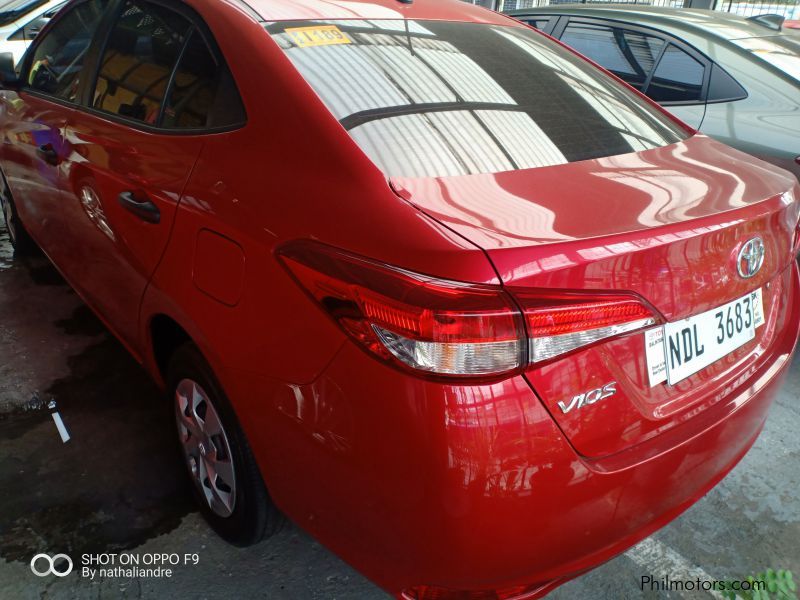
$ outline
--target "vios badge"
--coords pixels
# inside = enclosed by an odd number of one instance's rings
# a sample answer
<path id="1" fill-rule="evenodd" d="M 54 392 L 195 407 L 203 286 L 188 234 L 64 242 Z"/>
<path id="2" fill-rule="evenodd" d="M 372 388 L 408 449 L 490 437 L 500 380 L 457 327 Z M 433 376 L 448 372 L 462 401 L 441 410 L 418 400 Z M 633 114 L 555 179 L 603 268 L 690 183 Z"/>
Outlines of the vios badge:
<path id="1" fill-rule="evenodd" d="M 612 381 L 601 387 L 580 394 L 573 397 L 569 403 L 562 401 L 558 401 L 558 406 L 565 414 L 574 409 L 579 409 L 585 406 L 593 404 L 603 399 L 610 397 L 616 393 L 616 382 Z"/>
<path id="2" fill-rule="evenodd" d="M 765 248 L 763 240 L 759 237 L 754 237 L 746 242 L 740 249 L 737 259 L 737 266 L 738 274 L 745 279 L 750 278 L 757 274 L 763 264 L 765 256 Z"/>

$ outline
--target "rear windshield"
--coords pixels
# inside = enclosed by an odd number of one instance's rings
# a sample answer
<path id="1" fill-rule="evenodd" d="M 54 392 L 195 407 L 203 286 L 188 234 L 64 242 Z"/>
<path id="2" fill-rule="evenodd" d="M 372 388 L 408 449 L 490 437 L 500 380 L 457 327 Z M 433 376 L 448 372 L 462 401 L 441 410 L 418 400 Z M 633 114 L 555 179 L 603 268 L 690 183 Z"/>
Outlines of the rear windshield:
<path id="1" fill-rule="evenodd" d="M 731 40 L 737 45 L 749 51 L 759 58 L 775 67 L 796 81 L 800 83 L 800 37 L 780 36 L 765 38 L 751 38 Z"/>
<path id="2" fill-rule="evenodd" d="M 641 151 L 675 143 L 688 137 L 683 129 L 620 84 L 544 36 L 526 28 L 443 21 L 361 20 L 268 23 L 265 27 L 314 90 L 368 156 L 389 176 L 432 177 L 498 172 L 547 166 Z"/>
<path id="3" fill-rule="evenodd" d="M 11 24 L 42 5 L 46 4 L 47 0 L 13 0 L 0 4 L 0 27 Z"/>

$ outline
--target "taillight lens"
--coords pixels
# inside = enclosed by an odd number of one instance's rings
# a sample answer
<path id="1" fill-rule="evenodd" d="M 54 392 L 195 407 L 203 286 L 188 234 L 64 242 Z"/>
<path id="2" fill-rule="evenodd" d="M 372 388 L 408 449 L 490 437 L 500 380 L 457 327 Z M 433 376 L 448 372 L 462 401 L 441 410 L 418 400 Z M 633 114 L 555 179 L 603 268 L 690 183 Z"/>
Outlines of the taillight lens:
<path id="1" fill-rule="evenodd" d="M 508 294 L 499 287 L 473 285 L 441 280 L 382 265 L 343 253 L 317 243 L 297 242 L 281 249 L 280 256 L 294 276 L 340 325 L 344 330 L 379 357 L 413 370 L 438 375 L 471 377 L 500 375 L 518 370 L 525 365 L 526 353 L 524 330 L 521 314 Z"/>
<path id="2" fill-rule="evenodd" d="M 653 312 L 633 295 L 592 296 L 511 290 L 498 286 L 468 284 L 438 279 L 381 264 L 348 254 L 316 242 L 300 241 L 281 247 L 279 256 L 295 278 L 345 332 L 378 357 L 404 369 L 437 376 L 469 378 L 506 376 L 522 370 L 530 363 L 540 363 L 595 342 L 654 324 L 656 320 Z"/>
<path id="3" fill-rule="evenodd" d="M 657 322 L 653 312 L 636 297 L 625 295 L 609 295 L 592 298 L 577 294 L 553 294 L 546 292 L 535 293 L 525 290 L 513 292 L 524 309 L 529 340 L 529 361 L 533 363 L 546 361 L 571 351 L 605 339 L 653 325 Z"/>

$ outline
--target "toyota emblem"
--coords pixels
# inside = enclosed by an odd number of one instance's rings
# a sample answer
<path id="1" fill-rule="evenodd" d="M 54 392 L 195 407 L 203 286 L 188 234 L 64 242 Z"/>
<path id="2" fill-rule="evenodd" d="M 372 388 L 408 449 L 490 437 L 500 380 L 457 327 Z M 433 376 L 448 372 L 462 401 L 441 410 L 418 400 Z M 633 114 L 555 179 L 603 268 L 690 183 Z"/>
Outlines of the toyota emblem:
<path id="1" fill-rule="evenodd" d="M 755 237 L 744 243 L 739 252 L 737 260 L 737 266 L 738 274 L 743 278 L 747 279 L 756 275 L 762 266 L 765 258 L 765 248 L 763 240 L 759 237 Z"/>

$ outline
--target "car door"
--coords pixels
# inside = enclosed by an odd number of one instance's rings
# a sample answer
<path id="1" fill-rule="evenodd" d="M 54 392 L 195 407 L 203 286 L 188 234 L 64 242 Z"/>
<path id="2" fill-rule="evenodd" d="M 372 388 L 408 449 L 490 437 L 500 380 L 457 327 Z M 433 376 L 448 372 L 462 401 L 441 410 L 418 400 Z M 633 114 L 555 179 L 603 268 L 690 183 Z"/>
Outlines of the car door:
<path id="1" fill-rule="evenodd" d="M 676 40 L 645 28 L 597 19 L 570 18 L 568 22 L 559 24 L 554 33 L 561 41 L 596 62 L 660 104 L 692 127 L 700 128 L 705 112 L 705 93 L 710 72 L 703 57 Z"/>
<path id="2" fill-rule="evenodd" d="M 70 275 L 111 327 L 135 354 L 139 349 L 138 312 L 141 298 L 167 244 L 179 200 L 202 147 L 204 136 L 220 124 L 214 120 L 213 106 L 224 106 L 230 112 L 238 100 L 217 98 L 223 60 L 211 50 L 216 48 L 207 29 L 196 14 L 180 3 L 128 0 L 121 2 L 102 51 L 97 53 L 97 78 L 86 98 L 86 107 L 71 114 L 67 127 L 71 148 L 64 204 L 71 223 L 67 243 L 73 256 Z"/>
<path id="3" fill-rule="evenodd" d="M 181 51 L 192 33 L 193 24 L 185 15 L 162 4 L 133 0 L 116 4 L 114 20 L 92 66 L 98 73 L 84 100 L 87 105 L 69 115 L 67 133 L 71 150 L 67 159 L 62 218 L 67 222 L 63 242 L 70 259 L 63 269 L 67 277 L 131 351 L 138 355 L 138 307 L 145 288 L 167 242 L 178 201 L 202 145 L 202 137 L 190 135 L 175 135 L 158 127 L 165 96 Z"/>
<path id="4" fill-rule="evenodd" d="M 23 223 L 44 250 L 58 261 L 63 245 L 62 193 L 65 174 L 64 164 L 69 152 L 66 129 L 70 114 L 78 101 L 84 74 L 83 65 L 108 0 L 84 0 L 73 5 L 41 36 L 22 69 L 22 89 L 17 93 L 4 90 L 0 99 L 2 105 L 0 161 Z"/>

